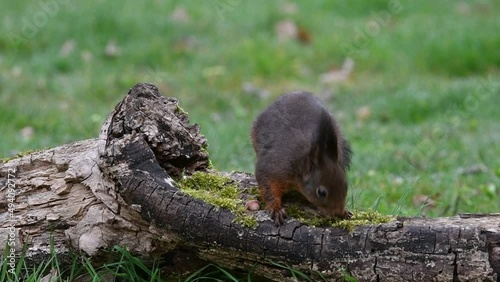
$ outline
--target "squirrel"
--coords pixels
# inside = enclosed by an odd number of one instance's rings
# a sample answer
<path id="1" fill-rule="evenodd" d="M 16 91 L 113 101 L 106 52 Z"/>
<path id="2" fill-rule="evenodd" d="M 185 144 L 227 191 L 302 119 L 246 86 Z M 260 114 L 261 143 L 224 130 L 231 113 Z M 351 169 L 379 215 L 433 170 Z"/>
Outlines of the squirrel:
<path id="1" fill-rule="evenodd" d="M 253 123 L 251 131 L 252 144 L 257 156 L 255 168 L 255 175 L 261 196 L 267 204 L 267 208 L 276 226 L 283 224 L 287 215 L 282 206 L 282 196 L 292 187 L 299 191 L 305 198 L 327 216 L 341 218 L 349 218 L 353 215 L 345 209 L 345 202 L 348 186 L 346 173 L 350 166 L 352 150 L 349 144 L 344 138 L 336 121 L 322 103 L 320 99 L 311 93 L 299 91 L 283 94 L 257 117 Z"/>

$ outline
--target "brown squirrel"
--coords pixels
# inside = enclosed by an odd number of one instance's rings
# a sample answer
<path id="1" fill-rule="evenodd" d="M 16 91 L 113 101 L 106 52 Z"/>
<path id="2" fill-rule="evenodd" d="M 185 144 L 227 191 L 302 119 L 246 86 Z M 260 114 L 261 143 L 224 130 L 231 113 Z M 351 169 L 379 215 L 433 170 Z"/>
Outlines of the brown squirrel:
<path id="1" fill-rule="evenodd" d="M 254 122 L 251 131 L 252 143 L 257 156 L 255 174 L 261 195 L 267 204 L 267 209 L 277 226 L 283 224 L 286 213 L 282 206 L 282 197 L 290 187 L 294 187 L 311 203 L 320 209 L 325 215 L 341 218 L 351 218 L 351 213 L 345 209 L 345 201 L 348 187 L 346 173 L 350 165 L 351 149 L 348 143 L 344 138 L 336 121 L 322 104 L 319 98 L 308 92 L 293 92 L 282 95 L 258 116 Z"/>

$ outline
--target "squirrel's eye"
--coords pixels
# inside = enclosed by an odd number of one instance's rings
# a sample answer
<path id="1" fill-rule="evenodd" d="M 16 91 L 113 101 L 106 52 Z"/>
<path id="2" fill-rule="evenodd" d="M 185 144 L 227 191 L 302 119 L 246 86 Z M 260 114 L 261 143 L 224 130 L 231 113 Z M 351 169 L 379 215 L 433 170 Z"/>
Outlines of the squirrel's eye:
<path id="1" fill-rule="evenodd" d="M 321 198 L 326 198 L 328 194 L 328 192 L 326 188 L 322 186 L 319 186 L 316 191 L 318 197 Z"/>

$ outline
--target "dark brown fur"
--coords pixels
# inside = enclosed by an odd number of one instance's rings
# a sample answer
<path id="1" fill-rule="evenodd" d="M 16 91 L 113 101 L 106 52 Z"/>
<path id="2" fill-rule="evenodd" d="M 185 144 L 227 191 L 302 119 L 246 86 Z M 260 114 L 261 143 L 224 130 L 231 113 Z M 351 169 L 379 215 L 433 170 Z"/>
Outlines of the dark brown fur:
<path id="1" fill-rule="evenodd" d="M 283 224 L 286 215 L 281 203 L 281 199 L 288 189 L 293 187 L 303 194 L 308 200 L 322 211 L 325 215 L 342 218 L 347 218 L 351 215 L 345 208 L 345 201 L 347 193 L 347 183 L 346 172 L 350 165 L 351 150 L 347 142 L 343 137 L 339 127 L 334 119 L 318 98 L 307 92 L 292 92 L 281 96 L 257 117 L 253 124 L 251 132 L 252 141 L 257 157 L 255 173 L 261 195 L 266 202 L 272 217 L 277 225 Z"/>

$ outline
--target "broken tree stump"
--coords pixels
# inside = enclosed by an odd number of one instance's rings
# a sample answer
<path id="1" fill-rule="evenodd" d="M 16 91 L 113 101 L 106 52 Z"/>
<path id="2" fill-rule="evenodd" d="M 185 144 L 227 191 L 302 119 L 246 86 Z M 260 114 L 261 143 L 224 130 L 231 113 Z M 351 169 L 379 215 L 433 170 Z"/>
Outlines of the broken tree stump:
<path id="1" fill-rule="evenodd" d="M 86 140 L 20 156 L 0 164 L 0 249 L 3 261 L 8 261 L 4 251 L 8 243 L 18 256 L 26 243 L 26 259 L 34 264 L 49 256 L 51 237 L 56 251 L 63 258 L 71 248 L 97 258 L 115 245 L 127 246 L 130 251 L 146 260 L 159 257 L 166 267 L 173 270 L 194 271 L 210 261 L 228 268 L 250 270 L 256 263 L 255 274 L 279 281 L 292 280 L 287 271 L 274 263 L 285 264 L 307 273 L 319 273 L 331 279 L 338 279 L 343 272 L 347 271 L 360 281 L 465 281 L 500 281 L 500 214 L 458 216 L 447 218 L 401 218 L 386 224 L 358 226 L 352 233 L 342 229 L 308 226 L 292 219 L 277 229 L 264 211 L 255 212 L 258 222 L 257 228 L 246 228 L 234 222 L 235 216 L 229 210 L 215 207 L 185 194 L 177 188 L 175 179 L 199 171 L 208 172 L 209 162 L 205 139 L 196 125 L 190 125 L 188 118 L 175 99 L 161 96 L 154 85 L 140 83 L 133 87 L 104 123 L 99 138 Z M 243 190 L 256 185 L 252 176 L 244 173 L 227 174 Z"/>

